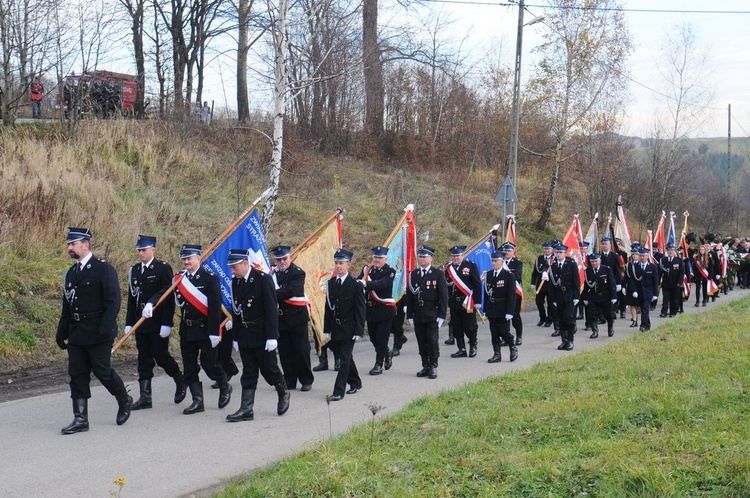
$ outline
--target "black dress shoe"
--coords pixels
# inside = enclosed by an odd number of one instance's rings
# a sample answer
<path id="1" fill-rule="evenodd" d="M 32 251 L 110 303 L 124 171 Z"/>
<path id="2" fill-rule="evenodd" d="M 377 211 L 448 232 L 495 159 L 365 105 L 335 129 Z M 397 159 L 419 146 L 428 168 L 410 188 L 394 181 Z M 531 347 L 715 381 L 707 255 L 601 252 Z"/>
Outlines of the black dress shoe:
<path id="1" fill-rule="evenodd" d="M 625 311 L 621 311 L 620 316 L 621 319 L 624 319 L 625 317 Z"/>
<path id="2" fill-rule="evenodd" d="M 661 313 L 660 312 L 659 317 L 663 317 L 662 318 L 669 316 L 667 314 Z"/>
<path id="3" fill-rule="evenodd" d="M 608 325 L 608 336 L 611 337 L 614 335 L 614 328 L 611 324 L 609 327 Z"/>
<path id="4" fill-rule="evenodd" d="M 540 319 L 538 323 L 535 325 L 539 326 L 543 326 L 545 323 L 545 321 Z"/>
<path id="5" fill-rule="evenodd" d="M 547 328 L 548 328 L 553 325 L 553 322 L 549 321 L 547 322 L 545 322 L 544 327 Z"/>
<path id="6" fill-rule="evenodd" d="M 517 348 L 513 347 L 511 347 L 510 350 L 510 361 L 512 362 L 516 360 L 518 356 L 518 352 Z"/>
<path id="7" fill-rule="evenodd" d="M 522 345 L 523 342 L 522 337 L 517 337 L 515 341 L 515 345 L 518 346 Z"/>
<path id="8" fill-rule="evenodd" d="M 358 386 L 360 387 L 353 387 L 349 389 L 346 393 L 351 395 L 352 394 L 356 394 L 361 388 L 362 390 L 362 386 Z"/>
<path id="9" fill-rule="evenodd" d="M 369 371 L 369 375 L 379 375 L 383 373 L 383 368 L 380 364 L 376 363 L 373 368 Z"/>
<path id="10" fill-rule="evenodd" d="M 499 353 L 495 353 L 491 358 L 486 361 L 489 363 L 496 363 L 501 362 L 501 354 Z"/>
<path id="11" fill-rule="evenodd" d="M 591 339 L 595 339 L 598 338 L 598 330 L 594 330 L 590 336 Z"/>
<path id="12" fill-rule="evenodd" d="M 560 336 L 560 332 L 559 330 L 555 330 L 551 335 L 553 337 L 558 337 Z"/>
<path id="13" fill-rule="evenodd" d="M 453 352 L 450 356 L 453 358 L 463 358 L 468 357 L 468 355 L 465 349 L 460 349 L 454 353 Z"/>
<path id="14" fill-rule="evenodd" d="M 451 337 L 450 337 L 443 343 L 446 345 L 454 345 L 455 343 L 455 338 Z"/>
<path id="15" fill-rule="evenodd" d="M 638 325 L 636 320 L 631 320 L 630 328 L 631 326 L 631 328 L 639 326 Z"/>
<path id="16" fill-rule="evenodd" d="M 565 346 L 564 350 L 569 351 L 570 351 L 574 349 L 574 345 L 572 341 L 571 342 L 567 342 Z"/>
<path id="17" fill-rule="evenodd" d="M 386 354 L 384 366 L 385 370 L 389 370 L 392 366 L 392 361 L 393 353 L 394 352 L 390 351 Z"/>
<path id="18" fill-rule="evenodd" d="M 468 356 L 471 358 L 472 358 L 477 356 L 477 346 L 475 345 L 471 345 L 470 347 Z"/>
<path id="19" fill-rule="evenodd" d="M 334 368 L 335 371 L 339 371 L 340 367 L 340 359 L 336 358 L 338 359 L 335 359 Z"/>
<path id="20" fill-rule="evenodd" d="M 694 305 L 694 307 L 699 307 L 699 303 L 697 301 Z"/>
<path id="21" fill-rule="evenodd" d="M 587 325 L 586 325 L 584 329 L 585 331 L 589 331 L 591 330 L 591 326 Z"/>
<path id="22" fill-rule="evenodd" d="M 311 390 L 312 389 L 312 385 L 310 384 L 305 385 L 303 384 L 300 389 L 301 392 L 307 392 Z"/>
<path id="23" fill-rule="evenodd" d="M 427 377 L 429 374 L 429 369 L 428 367 L 424 367 L 415 375 L 418 377 Z"/>
<path id="24" fill-rule="evenodd" d="M 563 341 L 557 348 L 559 350 L 565 350 L 567 343 L 567 341 Z"/>
<path id="25" fill-rule="evenodd" d="M 333 395 L 328 396 L 328 400 L 331 401 L 338 401 L 342 400 L 344 396 L 342 395 L 337 394 L 333 394 Z"/>
<path id="26" fill-rule="evenodd" d="M 428 376 L 430 380 L 431 379 L 436 379 L 437 377 L 437 369 L 434 367 L 430 367 Z"/>
<path id="27" fill-rule="evenodd" d="M 328 365 L 328 361 L 326 359 L 325 361 L 321 360 L 318 365 L 311 369 L 315 372 L 323 371 L 327 371 L 329 369 Z"/>
<path id="28" fill-rule="evenodd" d="M 647 331 L 648 329 L 646 327 L 642 326 L 638 329 L 641 331 Z"/>
<path id="29" fill-rule="evenodd" d="M 392 349 L 391 357 L 401 356 L 400 355 L 400 349 L 396 349 L 395 346 L 393 350 Z"/>

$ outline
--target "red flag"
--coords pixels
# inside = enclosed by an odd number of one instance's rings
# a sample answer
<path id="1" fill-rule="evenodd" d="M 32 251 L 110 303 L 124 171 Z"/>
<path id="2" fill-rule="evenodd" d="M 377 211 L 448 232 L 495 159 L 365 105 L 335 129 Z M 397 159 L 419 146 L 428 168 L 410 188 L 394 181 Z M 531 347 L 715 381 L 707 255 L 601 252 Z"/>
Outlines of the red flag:
<path id="1" fill-rule="evenodd" d="M 572 223 L 566 235 L 563 240 L 563 244 L 568 247 L 566 254 L 566 256 L 573 258 L 577 262 L 579 273 L 579 280 L 582 288 L 583 284 L 585 281 L 585 254 L 582 254 L 580 243 L 583 242 L 583 235 L 578 215 L 576 214 Z"/>
<path id="2" fill-rule="evenodd" d="M 653 241 L 655 246 L 659 253 L 666 254 L 666 246 L 664 236 L 664 222 L 667 214 L 663 211 Z"/>

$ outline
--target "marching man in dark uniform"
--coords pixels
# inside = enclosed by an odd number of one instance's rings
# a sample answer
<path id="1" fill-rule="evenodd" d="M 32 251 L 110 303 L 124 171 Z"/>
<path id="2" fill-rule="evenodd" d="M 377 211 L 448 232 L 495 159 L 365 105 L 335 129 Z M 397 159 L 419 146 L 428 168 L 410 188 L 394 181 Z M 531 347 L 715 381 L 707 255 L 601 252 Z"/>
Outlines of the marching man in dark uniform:
<path id="1" fill-rule="evenodd" d="M 510 349 L 510 362 L 515 361 L 518 356 L 518 350 L 514 343 L 512 334 L 510 332 L 510 322 L 515 311 L 517 298 L 515 286 L 515 277 L 507 268 L 504 263 L 504 253 L 496 250 L 491 256 L 493 270 L 485 272 L 484 281 L 485 297 L 484 310 L 489 322 L 494 355 L 488 359 L 488 363 L 496 363 L 501 361 L 501 344 L 506 343 Z"/>
<path id="2" fill-rule="evenodd" d="M 392 365 L 392 358 L 388 345 L 391 329 L 392 320 L 396 314 L 396 304 L 392 297 L 393 283 L 397 271 L 386 263 L 388 247 L 377 246 L 372 249 L 372 264 L 364 267 L 358 278 L 359 283 L 364 286 L 366 297 L 366 321 L 369 338 L 375 349 L 376 355 L 374 367 L 369 371 L 370 376 L 382 374 L 384 369 L 389 370 Z"/>
<path id="3" fill-rule="evenodd" d="M 295 389 L 298 381 L 302 384 L 300 390 L 305 392 L 311 390 L 314 378 L 311 366 L 310 354 L 311 348 L 308 336 L 309 313 L 308 308 L 309 301 L 304 291 L 306 274 L 301 268 L 292 262 L 290 246 L 278 246 L 271 251 L 277 264 L 272 276 L 276 286 L 276 297 L 278 302 L 279 352 L 279 357 L 285 380 L 288 389 Z"/>
<path id="4" fill-rule="evenodd" d="M 550 265 L 554 260 L 553 247 L 551 242 L 545 242 L 542 247 L 543 249 L 543 254 L 539 255 L 535 261 L 534 268 L 532 272 L 531 283 L 537 290 L 535 301 L 540 318 L 537 326 L 551 327 L 554 320 L 553 315 L 554 311 L 550 296 L 549 283 L 542 284 L 542 274 L 546 273 Z"/>
<path id="5" fill-rule="evenodd" d="M 448 300 L 448 294 L 445 276 L 442 271 L 431 266 L 434 255 L 434 249 L 423 245 L 418 252 L 418 268 L 412 271 L 408 276 L 406 297 L 406 317 L 414 329 L 423 368 L 417 373 L 417 377 L 437 378 L 437 372 L 439 352 L 438 335 L 446 316 Z"/>
<path id="6" fill-rule="evenodd" d="M 622 286 L 621 291 L 618 291 L 618 308 L 620 312 L 620 318 L 625 319 L 625 311 L 627 306 L 626 287 L 624 281 L 626 277 L 621 270 L 621 284 Z M 618 262 L 620 260 L 626 262 L 628 261 L 629 257 L 628 253 L 623 249 L 618 249 L 618 251 L 612 251 L 619 256 Z M 615 242 L 617 243 L 619 248 L 622 243 L 620 239 L 615 238 Z M 631 255 L 634 248 L 631 246 Z"/>
<path id="7" fill-rule="evenodd" d="M 468 339 L 469 345 L 468 357 L 474 358 L 477 354 L 477 332 L 478 328 L 475 309 L 481 307 L 482 287 L 477 265 L 473 262 L 464 259 L 465 246 L 455 246 L 450 249 L 451 261 L 445 265 L 444 270 L 447 282 L 449 299 L 448 304 L 450 311 L 450 324 L 458 349 L 451 357 L 456 358 L 467 357 L 466 343 L 464 339 Z"/>
<path id="8" fill-rule="evenodd" d="M 683 299 L 682 290 L 684 286 L 684 264 L 682 258 L 677 256 L 675 245 L 671 243 L 667 245 L 667 256 L 661 258 L 659 267 L 661 275 L 661 286 L 663 295 L 663 299 L 660 317 L 674 317 L 678 312 L 680 307 L 680 303 Z"/>
<path id="9" fill-rule="evenodd" d="M 523 262 L 515 256 L 516 245 L 510 242 L 505 242 L 501 248 L 505 254 L 505 264 L 515 276 L 518 284 L 522 286 Z M 518 346 L 522 345 L 523 323 L 520 313 L 521 312 L 522 298 L 519 298 L 516 302 L 516 306 L 513 318 L 511 322 L 515 331 L 516 335 L 515 345 Z"/>
<path id="10" fill-rule="evenodd" d="M 351 388 L 345 394 L 356 394 L 363 386 L 353 358 L 353 348 L 357 339 L 363 337 L 366 312 L 364 291 L 361 286 L 349 273 L 351 263 L 352 253 L 340 248 L 334 255 L 334 274 L 328 282 L 327 288 L 326 305 L 324 316 L 324 334 L 332 341 L 332 347 L 340 360 L 340 364 L 335 383 L 333 393 L 328 399 L 332 401 L 338 401 L 343 399 L 347 382 Z"/>
<path id="11" fill-rule="evenodd" d="M 649 261 L 649 250 L 644 247 L 639 249 L 640 263 L 633 263 L 632 268 L 633 275 L 628 281 L 628 293 L 640 303 L 641 313 L 641 325 L 639 330 L 644 331 L 650 330 L 651 325 L 649 315 L 652 301 L 657 301 L 658 285 L 659 280 L 657 267 Z"/>
<path id="12" fill-rule="evenodd" d="M 74 418 L 72 422 L 61 430 L 62 435 L 88 431 L 87 401 L 91 396 L 89 374 L 93 373 L 118 402 L 117 425 L 122 425 L 129 419 L 133 399 L 128 394 L 122 380 L 111 367 L 110 361 L 113 342 L 117 334 L 116 322 L 121 300 L 120 289 L 116 271 L 110 263 L 94 256 L 90 249 L 91 234 L 89 229 L 69 227 L 67 238 L 68 254 L 77 261 L 67 272 L 65 276 L 62 310 L 56 333 L 56 343 L 62 349 L 68 351 L 68 369 Z"/>
<path id="13" fill-rule="evenodd" d="M 284 415 L 289 407 L 290 393 L 277 362 L 276 348 L 278 347 L 278 314 L 277 299 L 273 281 L 270 275 L 258 270 L 249 264 L 247 249 L 230 249 L 227 261 L 233 276 L 231 287 L 232 293 L 232 319 L 226 325 L 226 329 L 232 331 L 235 350 L 239 351 L 243 366 L 241 380 L 242 392 L 240 409 L 225 418 L 231 422 L 253 420 L 255 395 L 260 372 L 269 384 L 275 387 L 278 395 L 277 415 Z"/>
<path id="14" fill-rule="evenodd" d="M 576 310 L 580 297 L 580 282 L 577 262 L 571 258 L 566 256 L 567 246 L 560 244 L 555 249 L 555 261 L 550 268 L 546 278 L 543 274 L 543 279 L 548 279 L 551 285 L 553 304 L 556 308 L 556 313 L 559 318 L 560 328 L 560 334 L 562 342 L 558 349 L 570 351 L 574 348 L 574 336 L 576 332 Z"/>
<path id="15" fill-rule="evenodd" d="M 609 267 L 613 273 L 616 291 L 619 294 L 622 290 L 622 281 L 623 283 L 622 273 L 620 265 L 620 255 L 611 250 L 611 239 L 606 236 L 601 239 L 601 265 Z M 617 319 L 618 304 L 616 301 L 612 306 L 613 319 Z M 623 261 L 628 260 L 625 257 Z"/>
<path id="16" fill-rule="evenodd" d="M 180 337 L 180 345 L 184 370 L 184 382 L 188 385 L 192 398 L 192 404 L 182 411 L 187 415 L 204 411 L 203 387 L 198 377 L 202 366 L 209 378 L 219 383 L 219 399 L 218 406 L 221 410 L 230 403 L 232 389 L 223 370 L 217 360 L 216 346 L 220 343 L 220 327 L 222 320 L 220 283 L 215 275 L 201 267 L 201 246 L 197 245 L 183 244 L 180 255 L 184 268 L 183 277 L 175 292 L 176 305 L 181 308 Z"/>
<path id="17" fill-rule="evenodd" d="M 135 333 L 138 356 L 138 366 L 140 397 L 132 406 L 132 410 L 147 409 L 152 408 L 152 394 L 151 383 L 154 367 L 159 364 L 174 381 L 176 386 L 174 402 L 179 405 L 186 396 L 186 389 L 179 366 L 169 351 L 169 338 L 173 325 L 173 319 L 175 307 L 174 300 L 170 298 L 165 299 L 161 305 L 154 310 L 154 306 L 172 283 L 173 271 L 169 264 L 155 258 L 156 238 L 144 235 L 139 235 L 136 245 L 140 262 L 132 266 L 129 272 L 129 290 L 127 304 L 125 335 L 142 316 L 148 319 L 139 326 Z"/>
<path id="18" fill-rule="evenodd" d="M 594 339 L 598 337 L 598 326 L 600 318 L 605 318 L 608 328 L 608 336 L 612 337 L 614 333 L 613 323 L 614 317 L 613 305 L 617 303 L 617 293 L 614 274 L 608 266 L 602 264 L 601 255 L 594 253 L 589 258 L 590 265 L 585 271 L 585 279 L 584 288 L 581 297 L 587 307 L 587 314 L 589 318 L 592 330 L 590 338 Z"/>

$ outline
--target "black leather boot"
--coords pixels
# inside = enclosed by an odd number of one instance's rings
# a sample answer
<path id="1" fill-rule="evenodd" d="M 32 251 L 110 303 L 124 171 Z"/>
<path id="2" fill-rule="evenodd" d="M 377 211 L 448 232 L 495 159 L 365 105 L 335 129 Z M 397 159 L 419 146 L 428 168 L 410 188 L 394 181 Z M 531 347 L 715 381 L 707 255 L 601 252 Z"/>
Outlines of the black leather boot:
<path id="1" fill-rule="evenodd" d="M 496 346 L 493 346 L 493 356 L 489 359 L 486 361 L 489 363 L 496 363 L 501 362 L 501 352 L 500 347 Z"/>
<path id="2" fill-rule="evenodd" d="M 239 410 L 233 414 L 227 415 L 226 420 L 232 422 L 236 422 L 250 420 L 254 420 L 254 414 L 253 409 L 256 390 L 254 389 L 242 389 L 241 398 L 241 404 Z"/>
<path id="3" fill-rule="evenodd" d="M 592 330 L 593 330 L 591 335 L 590 336 L 591 339 L 595 339 L 598 338 L 598 329 L 597 327 L 593 327 Z"/>
<path id="4" fill-rule="evenodd" d="M 80 432 L 85 432 L 89 430 L 89 425 L 87 417 L 87 398 L 77 398 L 72 400 L 72 402 L 74 417 L 73 421 L 67 426 L 61 429 L 61 434 L 72 434 Z"/>
<path id="5" fill-rule="evenodd" d="M 122 425 L 129 419 L 131 412 L 133 401 L 132 397 L 125 392 L 118 397 L 117 396 L 118 407 L 118 411 L 116 417 L 116 421 L 117 425 Z"/>
<path id="6" fill-rule="evenodd" d="M 392 366 L 393 351 L 391 349 L 386 356 L 384 366 L 385 370 L 389 370 Z"/>
<path id="7" fill-rule="evenodd" d="M 608 337 L 612 337 L 614 334 L 614 329 L 613 324 L 608 324 Z"/>
<path id="8" fill-rule="evenodd" d="M 232 388 L 228 381 L 226 375 L 219 380 L 219 395 L 218 408 L 222 409 L 228 405 L 231 399 Z"/>
<path id="9" fill-rule="evenodd" d="M 336 357 L 335 357 L 334 365 L 334 369 L 335 371 L 339 371 L 340 367 L 340 358 Z"/>
<path id="10" fill-rule="evenodd" d="M 202 383 L 198 382 L 194 382 L 188 386 L 193 400 L 190 406 L 183 410 L 183 414 L 189 415 L 200 412 L 204 412 L 203 392 Z"/>
<path id="11" fill-rule="evenodd" d="M 381 364 L 377 363 L 375 363 L 374 367 L 369 371 L 369 375 L 379 375 L 383 373 L 383 368 Z"/>
<path id="12" fill-rule="evenodd" d="M 319 357 L 319 364 L 311 369 L 315 372 L 321 371 L 325 371 L 329 369 L 327 356 L 328 355 Z"/>
<path id="13" fill-rule="evenodd" d="M 179 372 L 173 377 L 174 383 L 175 381 L 176 388 L 174 396 L 174 403 L 177 404 L 181 403 L 186 397 L 187 387 L 184 383 L 181 372 Z"/>
<path id="14" fill-rule="evenodd" d="M 287 388 L 285 381 L 282 381 L 275 386 L 278 395 L 277 414 L 281 416 L 285 414 L 289 410 L 290 396 L 290 392 Z"/>
<path id="15" fill-rule="evenodd" d="M 132 404 L 131 410 L 149 409 L 152 408 L 152 400 L 151 379 L 146 379 L 142 380 L 139 380 L 140 395 L 139 399 Z"/>
<path id="16" fill-rule="evenodd" d="M 512 362 L 516 360 L 518 356 L 518 351 L 516 347 L 511 346 L 510 349 L 510 361 Z"/>
<path id="17" fill-rule="evenodd" d="M 477 356 L 477 345 L 475 344 L 470 344 L 469 353 L 469 357 L 472 358 Z"/>

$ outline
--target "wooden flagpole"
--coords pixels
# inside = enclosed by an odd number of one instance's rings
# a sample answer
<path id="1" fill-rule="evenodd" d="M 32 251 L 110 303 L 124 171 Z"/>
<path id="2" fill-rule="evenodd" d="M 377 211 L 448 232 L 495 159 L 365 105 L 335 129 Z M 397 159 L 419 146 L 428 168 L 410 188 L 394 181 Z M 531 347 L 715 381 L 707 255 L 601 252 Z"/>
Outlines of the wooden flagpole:
<path id="1" fill-rule="evenodd" d="M 220 235 L 213 241 L 201 256 L 201 264 L 229 237 L 238 226 L 244 222 L 257 206 L 269 193 L 272 188 L 269 187 L 253 202 L 251 206 L 247 209 Z M 111 354 L 114 354 L 122 345 L 141 325 L 148 318 L 141 316 L 128 333 L 123 336 L 112 348 Z M 185 274 L 181 273 L 173 283 L 162 295 L 153 307 L 155 310 L 166 299 L 171 296 L 172 293 L 177 287 Z"/>

